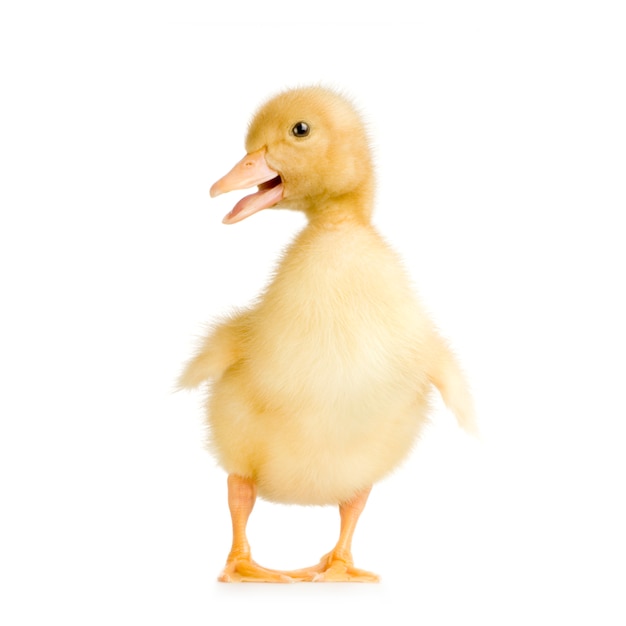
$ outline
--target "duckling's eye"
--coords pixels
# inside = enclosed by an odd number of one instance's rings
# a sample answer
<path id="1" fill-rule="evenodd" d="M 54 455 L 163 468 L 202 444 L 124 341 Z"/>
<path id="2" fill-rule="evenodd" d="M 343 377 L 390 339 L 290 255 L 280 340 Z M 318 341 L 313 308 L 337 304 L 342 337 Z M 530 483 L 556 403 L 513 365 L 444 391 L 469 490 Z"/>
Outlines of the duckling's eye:
<path id="1" fill-rule="evenodd" d="M 304 121 L 300 121 L 292 127 L 291 132 L 294 136 L 299 138 L 308 136 L 310 132 L 310 128 L 308 124 Z"/>

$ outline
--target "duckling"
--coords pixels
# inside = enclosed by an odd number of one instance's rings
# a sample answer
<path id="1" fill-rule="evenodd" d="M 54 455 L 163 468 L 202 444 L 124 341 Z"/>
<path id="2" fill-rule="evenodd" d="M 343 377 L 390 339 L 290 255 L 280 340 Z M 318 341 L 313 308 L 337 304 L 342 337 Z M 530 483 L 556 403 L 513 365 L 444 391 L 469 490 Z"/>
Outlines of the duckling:
<path id="1" fill-rule="evenodd" d="M 257 186 L 257 191 L 241 199 L 222 221 L 231 225 L 267 208 L 287 208 L 304 212 L 308 223 L 286 250 L 271 282 L 252 307 L 227 317 L 214 326 L 179 378 L 180 388 L 191 388 L 210 380 L 207 408 L 211 449 L 228 475 L 228 498 L 233 534 L 232 547 L 219 580 L 226 582 L 377 581 L 379 576 L 354 566 L 351 549 L 352 536 L 373 484 L 385 477 L 406 458 L 427 419 L 431 389 L 434 385 L 466 431 L 476 430 L 471 396 L 457 361 L 418 301 L 400 260 L 370 223 L 374 200 L 374 169 L 362 118 L 348 99 L 333 90 L 315 86 L 288 90 L 273 97 L 258 110 L 248 129 L 245 157 L 211 187 L 210 196 Z M 245 528 L 257 495 L 269 501 L 305 505 L 339 505 L 340 529 L 338 544 L 316 564 L 293 572 L 268 569 L 253 562 Z"/>

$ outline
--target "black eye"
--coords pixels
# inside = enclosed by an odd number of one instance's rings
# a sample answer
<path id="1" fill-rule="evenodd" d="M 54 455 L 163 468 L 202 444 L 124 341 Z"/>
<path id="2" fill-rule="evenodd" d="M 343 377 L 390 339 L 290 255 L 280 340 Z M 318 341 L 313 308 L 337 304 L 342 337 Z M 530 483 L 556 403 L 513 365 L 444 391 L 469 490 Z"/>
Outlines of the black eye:
<path id="1" fill-rule="evenodd" d="M 309 125 L 305 121 L 301 121 L 292 126 L 291 133 L 296 137 L 305 137 L 309 135 L 310 129 Z"/>

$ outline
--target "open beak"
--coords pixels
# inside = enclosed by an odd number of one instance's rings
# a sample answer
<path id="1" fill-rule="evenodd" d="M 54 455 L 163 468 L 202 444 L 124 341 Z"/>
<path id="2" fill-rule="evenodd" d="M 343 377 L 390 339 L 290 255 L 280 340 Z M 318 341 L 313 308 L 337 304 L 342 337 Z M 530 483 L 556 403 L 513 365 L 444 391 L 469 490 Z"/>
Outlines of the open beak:
<path id="1" fill-rule="evenodd" d="M 265 158 L 265 147 L 252 153 L 248 154 L 240 161 L 223 177 L 216 182 L 210 189 L 210 196 L 214 197 L 226 192 L 258 186 L 258 191 L 241 199 L 223 219 L 223 223 L 232 224 L 242 220 L 263 209 L 271 207 L 278 203 L 283 198 L 283 188 L 281 176 L 269 167 Z"/>

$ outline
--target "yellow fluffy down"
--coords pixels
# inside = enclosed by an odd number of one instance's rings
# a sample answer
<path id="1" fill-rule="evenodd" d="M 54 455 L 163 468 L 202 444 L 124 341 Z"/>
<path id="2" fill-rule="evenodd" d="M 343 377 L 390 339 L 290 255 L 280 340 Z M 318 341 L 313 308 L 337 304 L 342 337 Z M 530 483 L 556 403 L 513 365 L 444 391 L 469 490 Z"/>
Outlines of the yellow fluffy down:
<path id="1" fill-rule="evenodd" d="M 251 126 L 253 139 L 267 147 L 267 159 L 282 176 L 286 199 L 278 205 L 304 210 L 310 222 L 285 252 L 272 281 L 255 305 L 215 326 L 180 378 L 181 387 L 192 387 L 210 379 L 211 391 L 207 404 L 211 447 L 224 470 L 255 481 L 260 495 L 271 501 L 302 504 L 334 504 L 345 502 L 393 470 L 407 455 L 427 418 L 429 393 L 434 383 L 466 431 L 475 428 L 471 398 L 455 359 L 420 306 L 399 259 L 370 224 L 369 215 L 373 192 L 371 163 L 359 117 L 343 97 L 319 87 L 281 94 L 265 105 Z M 333 111 L 340 111 L 343 143 L 339 151 L 332 148 L 331 134 L 318 143 L 326 156 L 347 159 L 351 133 L 355 138 L 346 179 L 349 188 L 341 188 L 342 160 L 330 162 L 317 156 L 312 143 L 284 143 L 284 127 L 301 119 L 316 119 L 315 130 L 332 124 Z M 322 187 L 324 179 L 331 178 L 330 188 L 311 193 L 310 180 L 317 180 Z M 358 159 L 365 172 L 356 177 L 351 169 Z M 298 181 L 306 178 L 306 171 L 312 172 L 303 192 Z M 292 172 L 295 162 L 302 171 Z"/>

